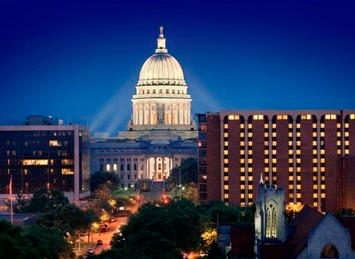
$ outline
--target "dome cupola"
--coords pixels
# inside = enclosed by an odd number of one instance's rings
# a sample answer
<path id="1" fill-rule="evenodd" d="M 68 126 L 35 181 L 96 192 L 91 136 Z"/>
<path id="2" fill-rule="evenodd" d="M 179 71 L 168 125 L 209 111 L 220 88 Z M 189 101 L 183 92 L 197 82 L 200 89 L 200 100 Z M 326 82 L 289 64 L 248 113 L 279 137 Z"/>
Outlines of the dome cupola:
<path id="1" fill-rule="evenodd" d="M 137 86 L 163 85 L 186 86 L 183 71 L 179 63 L 173 56 L 168 53 L 166 46 L 166 39 L 163 33 L 163 28 L 161 25 L 159 36 L 157 40 L 157 47 L 154 54 L 147 59 L 143 65 L 140 72 Z"/>

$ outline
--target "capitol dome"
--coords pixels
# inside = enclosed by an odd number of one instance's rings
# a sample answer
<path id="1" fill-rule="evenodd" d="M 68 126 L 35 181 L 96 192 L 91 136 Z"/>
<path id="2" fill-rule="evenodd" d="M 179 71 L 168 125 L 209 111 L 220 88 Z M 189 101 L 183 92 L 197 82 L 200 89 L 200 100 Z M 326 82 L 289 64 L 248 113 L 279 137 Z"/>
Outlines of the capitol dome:
<path id="1" fill-rule="evenodd" d="M 141 69 L 137 86 L 154 85 L 165 85 L 186 86 L 183 71 L 178 61 L 172 56 L 168 52 L 166 48 L 166 40 L 163 33 L 163 29 L 161 26 L 159 37 L 157 40 L 157 47 L 155 53 L 146 60 Z"/>

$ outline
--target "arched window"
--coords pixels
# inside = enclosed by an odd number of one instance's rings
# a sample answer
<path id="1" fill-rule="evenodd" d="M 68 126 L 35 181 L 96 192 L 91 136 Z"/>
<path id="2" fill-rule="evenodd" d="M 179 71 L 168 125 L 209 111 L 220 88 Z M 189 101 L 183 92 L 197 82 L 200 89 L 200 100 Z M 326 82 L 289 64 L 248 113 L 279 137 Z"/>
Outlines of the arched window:
<path id="1" fill-rule="evenodd" d="M 271 204 L 267 206 L 266 211 L 266 237 L 269 238 L 276 238 L 277 236 L 277 226 L 276 219 L 277 221 L 276 214 L 276 208 L 272 205 Z"/>
<path id="2" fill-rule="evenodd" d="M 337 248 L 334 246 L 330 244 L 329 244 L 325 246 L 324 247 L 321 252 L 320 258 L 339 258 L 339 254 Z"/>

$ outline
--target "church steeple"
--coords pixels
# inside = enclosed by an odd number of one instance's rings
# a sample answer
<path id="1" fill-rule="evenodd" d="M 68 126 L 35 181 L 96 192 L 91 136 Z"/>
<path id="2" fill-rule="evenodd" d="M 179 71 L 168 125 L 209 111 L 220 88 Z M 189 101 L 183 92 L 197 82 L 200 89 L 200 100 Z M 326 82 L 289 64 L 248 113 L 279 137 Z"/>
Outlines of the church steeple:
<path id="1" fill-rule="evenodd" d="M 158 53 L 166 53 L 168 52 L 166 48 L 166 38 L 164 37 L 163 28 L 164 30 L 163 26 L 160 26 L 160 33 L 158 38 L 157 39 L 157 47 L 155 52 Z"/>

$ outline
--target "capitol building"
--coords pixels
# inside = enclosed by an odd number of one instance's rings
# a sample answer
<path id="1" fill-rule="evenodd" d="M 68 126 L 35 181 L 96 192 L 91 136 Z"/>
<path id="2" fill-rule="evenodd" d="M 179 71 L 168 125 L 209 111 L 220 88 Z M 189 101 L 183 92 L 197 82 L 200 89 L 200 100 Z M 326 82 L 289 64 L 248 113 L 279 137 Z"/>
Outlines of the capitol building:
<path id="1" fill-rule="evenodd" d="M 91 172 L 104 171 L 117 173 L 121 179 L 122 187 L 136 187 L 139 180 L 148 179 L 156 181 L 162 181 L 167 179 L 172 169 L 180 164 L 183 159 L 197 156 L 197 150 L 195 125 L 191 113 L 191 97 L 188 93 L 188 88 L 181 65 L 168 51 L 162 27 L 160 27 L 160 32 L 154 54 L 145 61 L 140 71 L 138 81 L 132 99 L 132 114 L 126 131 L 119 132 L 115 138 L 95 138 L 91 144 Z"/>

